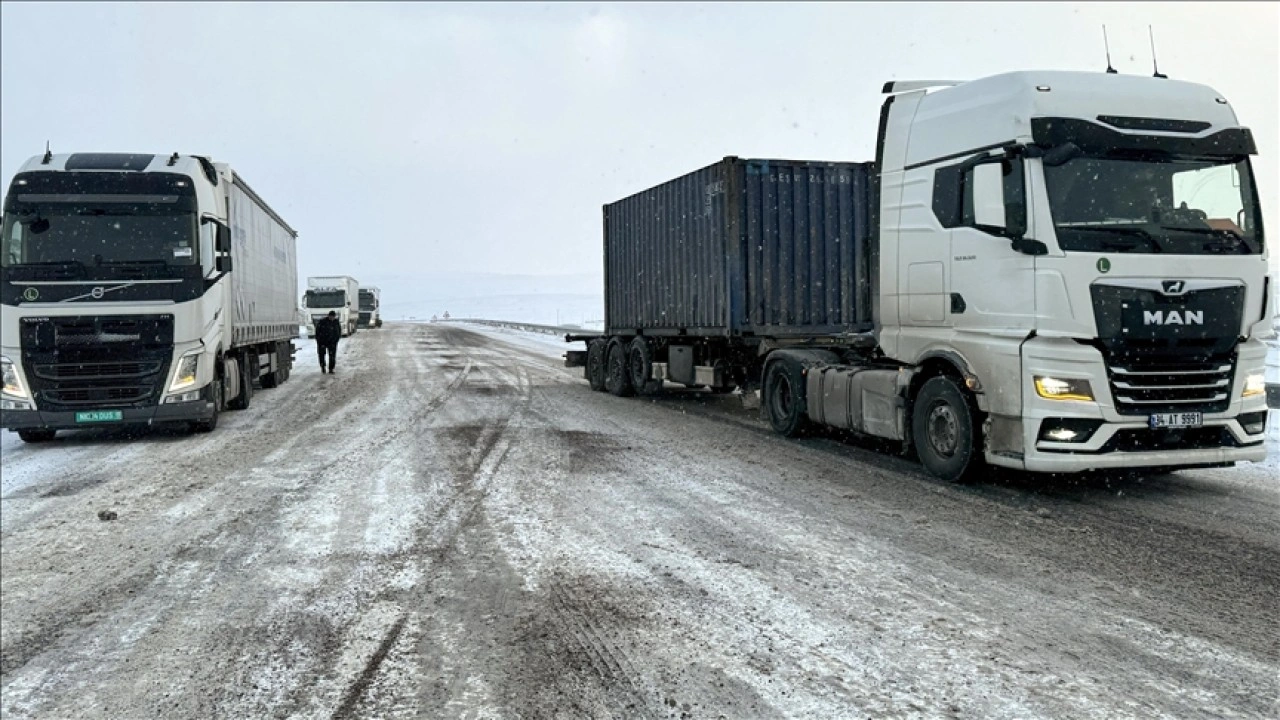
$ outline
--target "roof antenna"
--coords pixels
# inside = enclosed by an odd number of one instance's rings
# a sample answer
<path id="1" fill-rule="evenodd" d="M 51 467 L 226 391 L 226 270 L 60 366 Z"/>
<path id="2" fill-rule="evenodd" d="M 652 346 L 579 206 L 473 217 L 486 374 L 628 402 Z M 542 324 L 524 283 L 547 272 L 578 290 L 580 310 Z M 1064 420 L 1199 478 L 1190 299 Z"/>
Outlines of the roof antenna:
<path id="1" fill-rule="evenodd" d="M 46 151 L 42 159 L 42 164 L 50 164 L 53 156 L 51 150 L 50 142 L 46 140 Z"/>
<path id="2" fill-rule="evenodd" d="M 1106 52 L 1107 66 L 1106 73 L 1111 74 L 1117 74 L 1118 71 L 1112 66 L 1109 48 L 1109 41 L 1108 41 L 1106 28 L 1104 23 L 1103 27 L 1104 41 L 1104 47 Z"/>
<path id="3" fill-rule="evenodd" d="M 1158 64 L 1157 64 L 1153 30 L 1151 25 L 1149 25 L 1149 34 L 1153 64 L 1153 77 L 1163 79 L 1167 79 L 1167 75 L 1161 74 L 1158 69 Z"/>

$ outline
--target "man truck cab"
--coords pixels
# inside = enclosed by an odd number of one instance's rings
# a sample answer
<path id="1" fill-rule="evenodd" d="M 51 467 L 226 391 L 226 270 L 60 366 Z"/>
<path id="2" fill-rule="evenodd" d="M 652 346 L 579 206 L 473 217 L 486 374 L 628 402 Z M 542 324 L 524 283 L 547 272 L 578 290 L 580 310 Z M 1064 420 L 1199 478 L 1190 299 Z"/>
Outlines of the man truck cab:
<path id="1" fill-rule="evenodd" d="M 959 473 L 969 461 L 966 437 L 990 464 L 1040 471 L 1073 471 L 1092 468 L 1208 465 L 1264 458 L 1265 399 L 1262 374 L 1271 314 L 1267 306 L 1267 254 L 1250 156 L 1257 153 L 1252 133 L 1238 123 L 1229 102 L 1208 86 L 1166 79 L 1080 72 L 1016 72 L 964 83 L 887 83 L 880 144 L 877 340 L 883 353 L 913 373 L 913 387 L 934 374 L 949 377 L 963 402 L 919 406 L 911 389 L 905 393 L 916 425 L 912 439 L 929 469 L 944 475 Z"/>

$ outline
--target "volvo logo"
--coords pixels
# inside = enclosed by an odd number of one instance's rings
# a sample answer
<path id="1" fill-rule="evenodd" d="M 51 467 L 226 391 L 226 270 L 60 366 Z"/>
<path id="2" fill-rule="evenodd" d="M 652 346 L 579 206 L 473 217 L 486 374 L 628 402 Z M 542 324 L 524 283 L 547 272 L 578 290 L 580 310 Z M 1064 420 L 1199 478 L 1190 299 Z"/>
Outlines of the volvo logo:
<path id="1" fill-rule="evenodd" d="M 1198 311 L 1186 310 L 1182 311 L 1172 310 L 1166 312 L 1161 310 L 1153 311 L 1143 310 L 1143 324 L 1148 326 L 1152 325 L 1161 326 L 1184 325 L 1204 325 L 1204 311 Z"/>
<path id="2" fill-rule="evenodd" d="M 29 302 L 35 302 L 39 297 L 39 290 L 34 287 L 27 287 L 23 293 L 23 299 Z"/>
<path id="3" fill-rule="evenodd" d="M 95 299 L 101 299 L 105 293 L 105 289 L 101 286 L 97 286 L 91 290 L 90 295 Z"/>
<path id="4" fill-rule="evenodd" d="M 1182 280 L 1166 280 L 1161 283 L 1164 295 L 1180 295 L 1184 293 L 1186 289 L 1186 282 Z"/>

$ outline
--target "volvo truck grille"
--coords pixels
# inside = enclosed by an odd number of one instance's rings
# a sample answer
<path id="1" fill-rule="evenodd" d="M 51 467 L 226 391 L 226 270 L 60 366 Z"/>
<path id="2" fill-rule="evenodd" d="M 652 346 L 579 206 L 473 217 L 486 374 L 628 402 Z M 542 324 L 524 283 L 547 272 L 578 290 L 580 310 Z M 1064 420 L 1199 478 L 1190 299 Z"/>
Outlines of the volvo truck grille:
<path id="1" fill-rule="evenodd" d="M 173 352 L 173 315 L 153 315 L 149 316 L 84 316 L 23 319 L 20 328 L 22 362 L 38 405 L 41 409 L 56 410 L 93 407 L 132 408 L 155 405 L 163 392 Z"/>

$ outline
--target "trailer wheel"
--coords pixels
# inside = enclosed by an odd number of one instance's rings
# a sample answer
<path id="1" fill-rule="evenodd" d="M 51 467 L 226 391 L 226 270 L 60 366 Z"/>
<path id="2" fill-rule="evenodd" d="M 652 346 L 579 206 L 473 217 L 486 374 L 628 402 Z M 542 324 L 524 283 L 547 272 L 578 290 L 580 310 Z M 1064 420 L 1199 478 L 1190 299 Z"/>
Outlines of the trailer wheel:
<path id="1" fill-rule="evenodd" d="M 662 382 L 652 379 L 652 350 L 648 341 L 642 337 L 635 337 L 629 345 L 627 355 L 628 369 L 632 386 L 639 395 L 651 395 L 661 390 Z"/>
<path id="2" fill-rule="evenodd" d="M 263 389 L 272 389 L 278 387 L 283 381 L 279 345 L 277 345 L 272 371 L 261 376 L 261 385 Z"/>
<path id="3" fill-rule="evenodd" d="M 596 339 L 588 342 L 587 355 L 587 362 L 585 372 L 586 377 L 592 390 L 597 392 L 606 390 L 606 366 L 608 343 L 605 339 Z"/>
<path id="4" fill-rule="evenodd" d="M 53 429 L 43 428 L 25 429 L 18 430 L 18 434 L 21 440 L 26 443 L 41 443 L 50 441 L 54 439 L 57 431 Z"/>
<path id="5" fill-rule="evenodd" d="M 921 387 L 914 400 L 911 420 L 912 442 L 921 462 L 930 473 L 948 482 L 961 483 L 970 481 L 981 463 L 977 453 L 977 425 L 972 404 L 956 382 L 948 376 L 937 376 L 926 381 Z"/>
<path id="6" fill-rule="evenodd" d="M 771 425 L 775 431 L 787 437 L 796 437 L 803 434 L 809 425 L 804 389 L 804 378 L 800 365 L 784 358 L 770 364 L 766 374 L 764 385 L 764 406 Z"/>
<path id="7" fill-rule="evenodd" d="M 615 339 L 608 344 L 605 384 L 608 392 L 619 397 L 626 397 L 634 395 L 635 391 L 632 385 L 628 365 L 626 347 L 621 340 Z"/>

